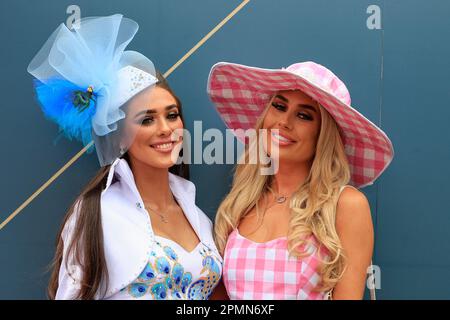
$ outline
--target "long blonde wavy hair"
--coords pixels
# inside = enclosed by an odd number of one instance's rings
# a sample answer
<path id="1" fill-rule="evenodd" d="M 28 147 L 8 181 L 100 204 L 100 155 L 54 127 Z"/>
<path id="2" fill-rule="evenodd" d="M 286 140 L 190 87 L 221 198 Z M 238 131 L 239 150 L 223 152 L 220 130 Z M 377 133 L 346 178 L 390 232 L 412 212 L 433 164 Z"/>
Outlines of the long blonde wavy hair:
<path id="1" fill-rule="evenodd" d="M 320 131 L 316 146 L 315 154 L 309 174 L 305 180 L 292 195 L 290 202 L 290 215 L 288 238 L 288 251 L 291 256 L 303 257 L 309 254 L 305 251 L 312 234 L 319 244 L 319 253 L 325 248 L 327 255 L 322 257 L 319 269 L 321 280 L 318 290 L 325 291 L 332 289 L 345 271 L 345 258 L 335 226 L 336 208 L 341 186 L 348 184 L 350 177 L 350 171 L 343 145 L 336 122 L 323 107 L 319 105 L 321 117 Z M 262 163 L 250 164 L 243 160 L 248 159 L 252 146 L 246 146 L 244 154 L 236 166 L 231 190 L 219 206 L 215 221 L 215 242 L 223 256 L 229 234 L 238 226 L 242 218 L 255 206 L 258 219 L 260 219 L 262 214 L 258 204 L 263 195 L 270 190 L 270 186 L 273 180 L 273 176 L 259 174 Z M 257 135 L 262 127 L 265 111 L 256 124 Z"/>

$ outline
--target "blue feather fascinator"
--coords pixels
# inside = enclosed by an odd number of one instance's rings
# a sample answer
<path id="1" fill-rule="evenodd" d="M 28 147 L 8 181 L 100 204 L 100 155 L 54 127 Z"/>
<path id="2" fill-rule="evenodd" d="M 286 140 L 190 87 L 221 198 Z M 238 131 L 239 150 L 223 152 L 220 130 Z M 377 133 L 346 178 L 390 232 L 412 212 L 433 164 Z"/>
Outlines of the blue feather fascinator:
<path id="1" fill-rule="evenodd" d="M 56 29 L 28 66 L 28 72 L 35 77 L 34 84 L 36 95 L 45 116 L 56 123 L 67 138 L 79 140 L 86 146 L 93 138 L 96 142 L 117 130 L 117 122 L 126 116 L 121 107 L 136 94 L 157 82 L 155 69 L 153 63 L 143 55 L 135 51 L 124 51 L 138 30 L 138 23 L 117 13 L 111 16 L 82 18 L 78 27 L 70 31 L 63 23 Z M 119 155 L 103 142 L 95 145 L 101 165 L 109 164 Z"/>

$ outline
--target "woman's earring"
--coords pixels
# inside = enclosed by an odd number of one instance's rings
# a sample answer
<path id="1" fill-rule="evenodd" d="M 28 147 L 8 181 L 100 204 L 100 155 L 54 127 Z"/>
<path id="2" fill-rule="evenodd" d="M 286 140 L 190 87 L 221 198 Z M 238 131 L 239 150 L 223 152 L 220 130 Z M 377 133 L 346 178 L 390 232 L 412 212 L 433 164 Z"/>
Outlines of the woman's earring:
<path id="1" fill-rule="evenodd" d="M 123 155 L 126 151 L 126 149 L 122 146 L 120 146 L 120 155 Z"/>

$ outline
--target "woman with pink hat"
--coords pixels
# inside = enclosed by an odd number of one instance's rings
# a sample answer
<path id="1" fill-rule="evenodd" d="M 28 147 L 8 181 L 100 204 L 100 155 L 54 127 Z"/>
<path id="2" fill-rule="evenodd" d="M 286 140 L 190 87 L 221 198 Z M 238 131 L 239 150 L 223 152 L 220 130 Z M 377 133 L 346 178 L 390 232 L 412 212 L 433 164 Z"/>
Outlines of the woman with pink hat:
<path id="1" fill-rule="evenodd" d="M 215 223 L 215 241 L 224 258 L 223 283 L 230 299 L 361 299 L 364 293 L 367 270 L 371 263 L 374 240 L 374 234 L 369 204 L 364 194 L 356 189 L 372 184 L 388 166 L 393 157 L 393 147 L 385 133 L 351 106 L 350 95 L 344 83 L 328 69 L 314 62 L 295 63 L 285 69 L 264 69 L 229 63 L 219 63 L 213 66 L 208 81 L 208 93 L 223 120 L 230 129 L 254 129 L 266 142 L 262 148 L 273 161 L 278 161 L 278 168 L 273 175 L 261 175 L 261 167 L 267 166 L 260 162 L 253 164 L 240 161 L 236 169 L 231 190 L 219 207 Z M 243 159 L 247 159 L 256 145 L 246 145 Z"/>

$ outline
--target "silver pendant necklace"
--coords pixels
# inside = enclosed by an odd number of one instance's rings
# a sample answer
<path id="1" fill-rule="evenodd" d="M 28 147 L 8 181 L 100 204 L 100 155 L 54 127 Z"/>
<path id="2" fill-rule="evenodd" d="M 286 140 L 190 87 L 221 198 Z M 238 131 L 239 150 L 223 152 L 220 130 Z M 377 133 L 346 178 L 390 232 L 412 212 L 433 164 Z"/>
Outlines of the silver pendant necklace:
<path id="1" fill-rule="evenodd" d="M 150 211 L 155 213 L 160 217 L 162 222 L 164 223 L 168 223 L 170 221 L 168 221 L 166 216 L 157 211 L 149 206 L 148 204 L 144 202 L 144 206 L 148 209 L 150 209 Z"/>
<path id="2" fill-rule="evenodd" d="M 287 200 L 287 196 L 281 195 L 275 195 L 276 202 L 280 204 L 285 202 Z"/>
<path id="3" fill-rule="evenodd" d="M 287 200 L 289 196 L 281 194 L 275 193 L 272 188 L 269 188 L 269 189 L 273 195 L 275 199 L 275 202 L 279 204 L 281 204 L 285 202 L 287 201 L 285 200 Z"/>

